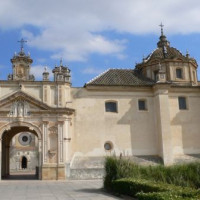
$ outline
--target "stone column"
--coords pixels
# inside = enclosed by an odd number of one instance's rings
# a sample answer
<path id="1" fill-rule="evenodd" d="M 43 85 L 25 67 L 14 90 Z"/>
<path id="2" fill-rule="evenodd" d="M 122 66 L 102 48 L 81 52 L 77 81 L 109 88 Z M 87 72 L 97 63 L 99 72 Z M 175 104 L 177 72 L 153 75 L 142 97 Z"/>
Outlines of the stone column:
<path id="1" fill-rule="evenodd" d="M 62 163 L 63 165 L 64 161 L 64 146 L 63 142 L 64 138 L 63 135 L 64 137 L 63 130 L 64 130 L 63 126 L 64 122 L 63 121 L 59 121 L 61 122 L 58 122 L 58 164 Z"/>
<path id="2" fill-rule="evenodd" d="M 38 177 L 41 181 L 42 177 L 42 143 L 41 139 L 38 139 Z"/>
<path id="3" fill-rule="evenodd" d="M 0 139 L 0 181 L 2 178 L 2 139 Z"/>
<path id="4" fill-rule="evenodd" d="M 10 146 L 8 144 L 6 147 L 6 156 L 5 154 L 6 159 L 6 163 L 4 164 L 6 164 L 5 173 L 6 176 L 9 175 L 9 150 Z"/>
<path id="5" fill-rule="evenodd" d="M 65 156 L 64 154 L 65 162 L 64 160 L 65 164 L 66 172 L 66 177 L 69 178 L 70 176 L 70 145 L 69 147 L 71 139 L 70 132 L 70 126 L 71 118 L 67 118 L 66 122 L 65 120 L 64 133 L 64 148 Z"/>
<path id="6" fill-rule="evenodd" d="M 171 129 L 169 104 L 168 91 L 169 87 L 168 85 L 160 84 L 156 84 L 155 88 L 154 86 L 155 102 L 155 111 L 156 117 L 155 119 L 156 127 L 158 135 L 158 139 L 159 153 L 163 159 L 163 161 L 165 165 L 169 165 L 173 163 L 173 155 L 172 136 Z"/>
<path id="7" fill-rule="evenodd" d="M 47 159 L 48 149 L 48 122 L 47 121 L 43 121 L 42 130 L 43 130 L 42 133 L 43 131 L 42 137 L 43 135 L 43 163 L 47 163 Z"/>
<path id="8" fill-rule="evenodd" d="M 70 132 L 70 124 L 71 118 L 67 118 L 66 122 L 65 120 L 64 131 L 64 153 L 65 151 L 64 159 L 65 157 L 64 161 L 67 163 L 69 162 L 70 158 L 70 153 L 69 142 L 71 141 Z"/>

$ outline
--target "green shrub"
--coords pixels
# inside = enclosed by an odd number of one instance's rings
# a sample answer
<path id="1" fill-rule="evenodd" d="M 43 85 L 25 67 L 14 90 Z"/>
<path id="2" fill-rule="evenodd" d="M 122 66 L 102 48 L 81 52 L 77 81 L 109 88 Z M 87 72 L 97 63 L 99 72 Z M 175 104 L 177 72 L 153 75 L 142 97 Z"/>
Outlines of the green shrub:
<path id="1" fill-rule="evenodd" d="M 119 179 L 112 182 L 112 189 L 114 193 L 128 195 L 133 197 L 137 196 L 140 199 L 146 198 L 147 199 L 154 199 L 152 198 L 156 196 L 155 200 L 156 199 L 173 199 L 172 197 L 179 199 L 188 199 L 195 198 L 200 195 L 200 191 L 190 188 L 183 187 L 167 184 L 150 181 L 144 180 L 139 179 L 141 180 L 129 179 L 125 178 L 123 179 Z M 143 194 L 146 193 L 148 194 Z"/>
<path id="2" fill-rule="evenodd" d="M 112 184 L 111 184 L 113 180 L 116 180 L 117 176 L 117 164 L 118 162 L 116 158 L 114 157 L 107 157 L 105 161 L 105 167 L 104 165 L 106 176 L 104 178 L 104 188 L 108 190 L 112 190 Z"/>
<path id="3" fill-rule="evenodd" d="M 160 192 L 146 193 L 140 192 L 142 193 L 138 193 L 136 196 L 138 200 L 197 200 L 197 198 L 195 197 L 183 197 L 173 193 L 169 192 Z"/>
<path id="4" fill-rule="evenodd" d="M 106 157 L 105 168 L 106 173 L 105 175 L 104 182 L 104 186 L 105 188 L 109 188 L 111 184 L 112 180 L 114 180 L 122 178 L 127 178 L 131 177 L 135 179 L 143 179 L 161 182 L 171 184 L 177 185 L 185 187 L 200 188 L 200 163 L 194 163 L 178 165 L 175 165 L 167 167 L 162 165 L 154 166 L 140 166 L 127 159 L 118 159 L 115 157 L 108 157 L 107 159 Z"/>
<path id="5" fill-rule="evenodd" d="M 115 193 L 128 195 L 134 197 L 138 192 L 142 192 L 146 193 L 151 192 L 160 192 L 167 191 L 167 190 L 164 186 L 154 182 L 145 180 L 141 180 L 127 179 L 119 179 L 112 182 L 112 188 Z"/>

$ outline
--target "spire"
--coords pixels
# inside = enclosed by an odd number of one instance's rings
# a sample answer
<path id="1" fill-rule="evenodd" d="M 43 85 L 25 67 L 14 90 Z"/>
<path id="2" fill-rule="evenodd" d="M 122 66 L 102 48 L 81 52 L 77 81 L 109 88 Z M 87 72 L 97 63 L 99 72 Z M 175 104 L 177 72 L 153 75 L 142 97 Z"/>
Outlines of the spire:
<path id="1" fill-rule="evenodd" d="M 47 70 L 47 66 L 44 67 L 43 77 L 43 81 L 49 81 L 49 72 Z"/>
<path id="2" fill-rule="evenodd" d="M 189 52 L 190 51 L 186 50 L 186 57 L 189 58 L 190 56 Z"/>
<path id="3" fill-rule="evenodd" d="M 70 83 L 70 79 L 71 75 L 70 74 L 70 70 L 67 66 L 63 65 L 63 62 L 61 57 L 60 61 L 60 65 L 59 66 L 55 66 L 55 67 L 52 71 L 54 75 L 54 81 L 61 81 Z"/>
<path id="4" fill-rule="evenodd" d="M 30 53 L 28 53 L 28 55 L 25 54 L 24 49 L 24 43 L 28 42 L 22 38 L 20 41 L 16 41 L 20 43 L 20 52 L 14 54 L 13 58 L 11 58 L 12 67 L 13 69 L 13 73 L 10 75 L 9 75 L 8 79 L 11 80 L 29 81 L 34 81 L 35 78 L 34 77 L 31 73 L 30 75 L 31 65 L 33 61 L 30 56 Z"/>
<path id="5" fill-rule="evenodd" d="M 60 66 L 63 66 L 63 61 L 61 56 L 60 61 Z"/>
<path id="6" fill-rule="evenodd" d="M 167 41 L 166 37 L 163 32 L 164 32 L 163 30 L 164 24 L 163 26 L 162 21 L 160 25 L 159 25 L 161 28 L 161 35 L 159 39 L 160 39 L 158 43 L 157 44 L 158 48 L 162 48 L 165 49 L 167 48 L 165 47 L 170 45 L 169 41 Z"/>
<path id="7" fill-rule="evenodd" d="M 24 53 L 24 43 L 28 42 L 22 38 L 20 41 L 17 41 L 21 43 L 21 44 L 20 51 L 21 49 L 20 53 Z"/>
<path id="8" fill-rule="evenodd" d="M 163 30 L 164 24 L 163 26 L 162 21 L 160 25 L 159 25 L 161 28 L 161 36 L 165 35 L 163 34 Z"/>

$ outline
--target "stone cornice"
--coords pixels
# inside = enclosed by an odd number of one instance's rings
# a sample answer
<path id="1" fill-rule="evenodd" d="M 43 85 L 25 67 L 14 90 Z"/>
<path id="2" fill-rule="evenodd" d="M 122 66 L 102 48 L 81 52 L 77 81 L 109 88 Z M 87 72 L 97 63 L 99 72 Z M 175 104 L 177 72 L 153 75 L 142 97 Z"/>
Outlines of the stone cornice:
<path id="1" fill-rule="evenodd" d="M 40 110 L 35 111 L 31 111 L 31 113 L 40 114 L 57 114 L 57 113 L 70 115 L 74 113 L 75 111 L 74 109 L 65 107 L 51 107 L 44 103 L 27 94 L 22 91 L 18 91 L 13 94 L 0 100 L 0 107 L 2 107 L 7 104 L 19 100 L 27 101 L 29 103 L 34 105 L 40 109 Z M 2 112 L 4 112 L 3 110 Z"/>

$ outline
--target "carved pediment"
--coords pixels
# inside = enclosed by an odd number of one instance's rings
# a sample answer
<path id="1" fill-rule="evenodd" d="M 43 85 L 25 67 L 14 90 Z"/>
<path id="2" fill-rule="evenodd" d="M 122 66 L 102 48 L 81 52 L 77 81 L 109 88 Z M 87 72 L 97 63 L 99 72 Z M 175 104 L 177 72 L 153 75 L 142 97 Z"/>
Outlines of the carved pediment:
<path id="1" fill-rule="evenodd" d="M 9 115 L 14 117 L 27 116 L 31 115 L 33 113 L 44 113 L 48 114 L 55 113 L 60 113 L 65 114 L 65 113 L 69 115 L 73 113 L 74 111 L 73 109 L 69 108 L 59 108 L 51 107 L 39 100 L 21 91 L 18 91 L 11 95 L 4 98 L 0 100 L 0 112 L 5 112 L 9 113 Z"/>
<path id="2" fill-rule="evenodd" d="M 13 117 L 22 117 L 29 116 L 30 114 L 30 107 L 28 102 L 22 99 L 18 98 L 17 100 L 13 102 L 10 108 L 10 111 L 9 115 Z"/>

